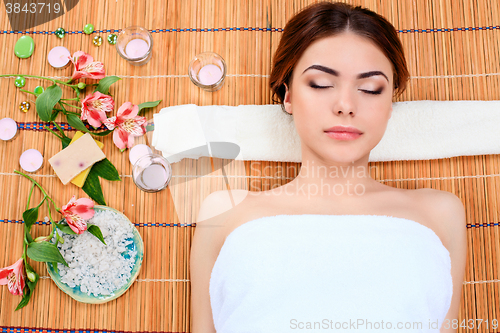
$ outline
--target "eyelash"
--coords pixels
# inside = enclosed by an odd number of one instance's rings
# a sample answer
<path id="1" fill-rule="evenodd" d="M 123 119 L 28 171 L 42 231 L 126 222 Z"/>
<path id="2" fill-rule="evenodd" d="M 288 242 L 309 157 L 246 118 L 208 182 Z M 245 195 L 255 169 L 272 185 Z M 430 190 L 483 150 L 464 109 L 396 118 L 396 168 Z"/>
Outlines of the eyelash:
<path id="1" fill-rule="evenodd" d="M 382 89 L 380 89 L 375 91 L 365 90 L 359 90 L 361 91 L 368 94 L 374 95 L 378 95 L 382 93 Z M 310 82 L 310 87 L 314 89 L 324 89 L 334 87 L 332 86 L 321 86 L 311 83 Z"/>

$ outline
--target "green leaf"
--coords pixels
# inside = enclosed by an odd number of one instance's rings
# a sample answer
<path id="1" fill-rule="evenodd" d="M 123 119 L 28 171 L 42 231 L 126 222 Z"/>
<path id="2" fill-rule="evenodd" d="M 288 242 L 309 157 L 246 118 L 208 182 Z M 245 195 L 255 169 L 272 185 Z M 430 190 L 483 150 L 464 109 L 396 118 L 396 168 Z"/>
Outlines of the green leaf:
<path id="1" fill-rule="evenodd" d="M 61 139 L 62 145 L 62 149 L 66 148 L 71 143 L 71 139 L 68 137 L 64 137 Z"/>
<path id="2" fill-rule="evenodd" d="M 102 132 L 90 132 L 91 135 L 100 136 L 105 136 L 111 133 L 112 132 L 114 131 L 111 130 L 106 130 Z"/>
<path id="3" fill-rule="evenodd" d="M 37 207 L 33 208 L 31 208 L 23 212 L 23 219 L 25 223 L 27 229 L 30 231 L 33 224 L 35 224 L 35 223 L 38 218 L 38 216 L 39 208 Z"/>
<path id="4" fill-rule="evenodd" d="M 94 173 L 99 176 L 107 180 L 114 181 L 120 181 L 121 179 L 117 170 L 111 162 L 106 158 L 96 163 L 92 166 L 90 173 Z"/>
<path id="5" fill-rule="evenodd" d="M 86 224 L 88 225 L 87 230 L 89 232 L 99 239 L 103 244 L 107 245 L 104 240 L 102 233 L 99 227 L 95 225 L 90 224 Z"/>
<path id="6" fill-rule="evenodd" d="M 51 264 L 54 270 L 57 274 L 59 274 L 58 267 L 57 263 L 56 262 L 52 262 Z"/>
<path id="7" fill-rule="evenodd" d="M 106 205 L 100 184 L 98 175 L 94 172 L 92 172 L 92 168 L 82 188 L 85 193 L 93 200 L 100 205 Z"/>
<path id="8" fill-rule="evenodd" d="M 30 233 L 30 232 L 26 226 L 25 227 L 25 239 L 27 244 L 28 242 L 28 244 L 34 241 L 33 240 L 33 239 Z"/>
<path id="9" fill-rule="evenodd" d="M 54 121 L 56 118 L 59 112 L 58 110 L 54 110 L 56 111 L 52 113 L 50 121 Z"/>
<path id="10" fill-rule="evenodd" d="M 111 85 L 121 79 L 122 78 L 120 78 L 116 76 L 108 76 L 100 80 L 98 85 L 94 91 L 98 91 L 104 94 L 108 95 L 109 93 L 109 89 Z"/>
<path id="11" fill-rule="evenodd" d="M 72 128 L 74 128 L 83 132 L 89 132 L 89 131 L 86 127 L 83 122 L 77 115 L 71 114 L 66 114 L 67 120 L 69 124 Z"/>
<path id="12" fill-rule="evenodd" d="M 41 120 L 48 122 L 51 121 L 52 115 L 52 111 L 54 107 L 62 97 L 62 92 L 61 88 L 57 85 L 53 84 L 46 89 L 42 94 L 37 97 L 36 102 L 36 110 Z"/>
<path id="13" fill-rule="evenodd" d="M 139 109 L 139 114 L 142 112 L 140 111 L 147 108 L 151 108 L 156 106 L 163 100 L 159 100 L 155 101 L 142 103 L 138 105 Z"/>
<path id="14" fill-rule="evenodd" d="M 59 262 L 67 266 L 68 265 L 56 246 L 48 242 L 43 242 L 39 243 L 33 242 L 28 245 L 27 251 L 27 255 L 33 260 L 41 262 Z"/>
<path id="15" fill-rule="evenodd" d="M 66 224 L 57 223 L 55 224 L 58 229 L 67 234 L 77 234 Z"/>

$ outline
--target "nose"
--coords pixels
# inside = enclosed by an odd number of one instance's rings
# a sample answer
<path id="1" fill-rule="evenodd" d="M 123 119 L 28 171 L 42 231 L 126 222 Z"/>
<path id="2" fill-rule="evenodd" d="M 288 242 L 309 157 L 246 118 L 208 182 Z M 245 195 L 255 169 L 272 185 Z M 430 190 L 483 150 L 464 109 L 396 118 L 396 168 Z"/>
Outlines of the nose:
<path id="1" fill-rule="evenodd" d="M 347 90 L 349 89 L 344 89 L 341 91 L 339 91 L 337 103 L 335 103 L 334 113 L 339 114 L 337 115 L 344 114 L 348 114 L 354 116 L 356 112 L 356 108 L 355 97 L 351 94 L 353 93 Z"/>

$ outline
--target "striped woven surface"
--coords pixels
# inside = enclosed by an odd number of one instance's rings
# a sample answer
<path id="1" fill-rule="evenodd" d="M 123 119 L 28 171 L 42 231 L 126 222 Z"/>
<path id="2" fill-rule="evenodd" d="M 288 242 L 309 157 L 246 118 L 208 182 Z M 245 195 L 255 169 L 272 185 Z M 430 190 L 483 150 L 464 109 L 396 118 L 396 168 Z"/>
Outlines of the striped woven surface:
<path id="1" fill-rule="evenodd" d="M 269 78 L 272 57 L 287 19 L 312 1 L 258 1 L 254 0 L 180 1 L 112 1 L 82 0 L 72 10 L 57 19 L 22 32 L 12 31 L 4 7 L 0 8 L 0 48 L 3 54 L 0 74 L 30 74 L 66 79 L 72 75 L 71 67 L 61 70 L 53 69 L 46 60 L 48 50 L 61 44 L 73 52 L 83 50 L 105 64 L 106 75 L 118 75 L 123 79 L 114 84 L 111 91 L 118 106 L 127 101 L 135 104 L 162 99 L 159 107 L 146 111 L 148 119 L 162 107 L 181 104 L 213 105 L 271 104 Z M 259 191 L 285 184 L 295 177 L 301 164 L 254 161 L 226 161 L 219 159 L 184 160 L 173 165 L 173 174 L 179 185 L 155 194 L 140 192 L 132 181 L 128 153 L 120 153 L 109 136 L 103 139 L 105 153 L 123 177 L 121 182 L 101 181 L 107 205 L 123 212 L 137 227 L 145 243 L 144 262 L 138 279 L 121 298 L 101 305 L 90 305 L 76 302 L 57 288 L 49 278 L 43 265 L 34 262 L 34 268 L 43 276 L 29 305 L 22 310 L 13 312 L 21 297 L 12 296 L 5 287 L 0 288 L 0 326 L 2 333 L 27 332 L 53 333 L 122 332 L 190 332 L 189 250 L 200 202 L 211 192 L 229 187 Z M 365 6 L 387 17 L 397 28 L 407 56 L 411 77 L 407 91 L 396 101 L 425 100 L 499 100 L 500 2 L 496 0 L 355 0 L 347 2 Z M 494 319 L 500 319 L 499 283 L 500 159 L 498 154 L 423 161 L 398 161 L 373 163 L 372 178 L 391 186 L 408 189 L 429 187 L 455 193 L 464 203 L 467 215 L 468 255 L 459 319 L 467 322 L 458 332 L 498 332 L 490 325 Z M 0 79 L 0 118 L 11 117 L 21 125 L 21 131 L 13 141 L 0 143 L 0 267 L 13 264 L 22 254 L 22 217 L 31 183 L 16 174 L 20 153 L 29 148 L 38 149 L 45 157 L 44 166 L 33 175 L 61 207 L 72 195 L 85 196 L 84 192 L 72 185 L 63 186 L 46 160 L 60 150 L 60 142 L 46 130 L 34 111 L 34 98 L 14 86 L 14 77 Z M 108 33 L 133 25 L 143 26 L 153 32 L 154 46 L 151 61 L 141 68 L 126 63 L 106 40 Z M 186 72 L 189 62 L 197 53 L 213 50 L 223 56 L 228 66 L 228 74 L 223 89 L 213 93 L 202 91 L 191 83 Z M 20 36 L 28 34 L 35 40 L 35 52 L 29 59 L 20 59 L 14 55 L 14 44 Z M 47 212 L 43 206 L 40 220 L 33 228 L 35 236 L 47 234 L 50 227 L 42 221 Z M 48 86 L 47 81 L 28 78 L 24 89 L 33 90 L 37 85 Z M 22 101 L 30 101 L 33 107 L 25 114 L 17 108 Z M 97 31 L 88 35 L 81 32 L 86 23 L 92 23 Z M 62 39 L 55 37 L 54 32 L 59 26 L 70 32 Z M 93 45 L 92 38 L 97 35 L 104 38 L 100 48 Z M 61 124 L 69 136 L 75 132 L 66 124 Z M 33 203 L 42 198 L 36 193 Z M 477 328 L 480 318 L 484 324 Z M 72 91 L 64 90 L 65 97 Z M 286 171 L 277 177 L 279 170 Z"/>

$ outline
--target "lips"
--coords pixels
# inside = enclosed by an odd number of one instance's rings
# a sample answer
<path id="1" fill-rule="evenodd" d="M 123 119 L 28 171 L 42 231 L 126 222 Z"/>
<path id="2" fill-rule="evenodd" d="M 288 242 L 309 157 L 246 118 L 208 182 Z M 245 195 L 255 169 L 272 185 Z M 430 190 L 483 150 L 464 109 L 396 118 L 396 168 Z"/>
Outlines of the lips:
<path id="1" fill-rule="evenodd" d="M 324 131 L 327 132 L 340 132 L 353 133 L 362 134 L 362 132 L 356 128 L 351 126 L 335 126 Z"/>

